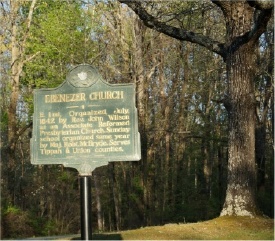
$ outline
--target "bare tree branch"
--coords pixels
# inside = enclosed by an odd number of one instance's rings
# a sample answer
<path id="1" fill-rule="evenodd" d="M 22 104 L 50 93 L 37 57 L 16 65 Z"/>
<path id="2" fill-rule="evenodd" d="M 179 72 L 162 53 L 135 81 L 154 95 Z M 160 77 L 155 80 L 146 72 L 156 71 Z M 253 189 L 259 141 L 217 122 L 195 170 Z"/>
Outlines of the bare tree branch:
<path id="1" fill-rule="evenodd" d="M 212 2 L 220 8 L 221 8 L 221 10 L 225 13 L 227 12 L 230 7 L 230 1 L 225 1 L 215 0 L 211 0 Z"/>
<path id="2" fill-rule="evenodd" d="M 141 5 L 142 1 L 138 0 L 132 1 L 122 0 L 118 0 L 122 3 L 124 3 L 130 7 L 140 18 L 146 26 L 150 28 L 163 33 L 169 36 L 182 41 L 187 41 L 198 44 L 220 55 L 224 58 L 226 57 L 226 52 L 223 43 L 214 40 L 209 37 L 196 33 L 168 25 L 165 23 L 159 21 L 153 16 L 146 11 Z"/>
<path id="3" fill-rule="evenodd" d="M 264 30 L 265 27 L 270 18 L 274 4 L 273 1 L 267 0 L 247 1 L 249 5 L 256 8 L 255 13 L 255 19 L 253 27 L 250 31 L 238 37 L 231 43 L 225 48 L 225 44 L 214 40 L 207 36 L 183 29 L 171 26 L 163 22 L 158 21 L 157 18 L 148 13 L 145 8 L 141 5 L 143 1 L 139 0 L 119 0 L 120 2 L 125 4 L 129 6 L 140 18 L 146 26 L 150 28 L 163 33 L 169 36 L 182 41 L 187 41 L 198 44 L 220 55 L 225 59 L 228 52 L 233 52 L 237 50 L 240 46 L 254 39 L 256 40 Z M 235 3 L 230 1 L 210 0 L 222 10 L 224 14 L 230 13 L 231 4 Z"/>
<path id="4" fill-rule="evenodd" d="M 259 10 L 266 10 L 274 8 L 274 1 L 272 0 L 261 0 L 249 1 L 249 0 L 247 1 L 250 6 L 255 8 Z"/>
<path id="5" fill-rule="evenodd" d="M 27 27 L 24 38 L 22 44 L 22 51 L 21 55 L 24 55 L 25 51 L 26 42 L 29 35 L 29 33 L 31 25 L 33 14 L 33 13 L 36 3 L 37 0 L 32 0 L 32 1 L 29 11 L 27 19 Z"/>
<path id="6" fill-rule="evenodd" d="M 236 38 L 230 45 L 230 51 L 233 52 L 235 51 L 242 45 L 249 42 L 249 41 L 254 40 L 256 41 L 260 36 L 266 29 L 267 23 L 268 22 L 270 18 L 272 13 L 272 9 L 268 9 L 266 10 L 256 10 L 254 16 L 254 24 L 252 29 L 248 32 L 247 32 L 243 35 Z"/>
<path id="7" fill-rule="evenodd" d="M 39 51 L 34 54 L 30 56 L 23 61 L 23 65 L 24 64 L 30 61 L 42 52 Z"/>

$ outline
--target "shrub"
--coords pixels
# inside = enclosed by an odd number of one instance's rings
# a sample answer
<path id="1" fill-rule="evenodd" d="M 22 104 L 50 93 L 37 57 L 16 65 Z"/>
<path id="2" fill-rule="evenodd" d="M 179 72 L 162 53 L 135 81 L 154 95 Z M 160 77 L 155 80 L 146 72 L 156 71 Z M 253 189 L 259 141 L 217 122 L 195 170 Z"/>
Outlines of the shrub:
<path id="1" fill-rule="evenodd" d="M 32 226 L 30 225 L 31 221 L 29 216 L 27 212 L 23 211 L 16 207 L 11 207 L 10 205 L 5 211 L 2 218 L 2 227 L 1 227 L 3 232 L 2 234 L 3 238 L 15 238 L 30 237 L 34 235 L 34 230 Z"/>

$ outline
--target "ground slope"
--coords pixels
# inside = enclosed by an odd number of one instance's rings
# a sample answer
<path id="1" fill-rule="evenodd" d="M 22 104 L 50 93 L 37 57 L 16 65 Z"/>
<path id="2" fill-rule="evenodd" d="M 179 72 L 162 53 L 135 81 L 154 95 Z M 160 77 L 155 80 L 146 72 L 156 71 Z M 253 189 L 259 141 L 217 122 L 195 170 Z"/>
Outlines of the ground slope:
<path id="1" fill-rule="evenodd" d="M 274 220 L 259 217 L 255 218 L 243 217 L 221 217 L 207 221 L 195 223 L 177 224 L 167 224 L 163 226 L 146 227 L 134 230 L 123 231 L 114 233 L 98 234 L 94 234 L 94 239 L 123 240 L 203 240 L 201 239 L 208 240 L 274 240 Z"/>
<path id="2" fill-rule="evenodd" d="M 255 218 L 245 217 L 228 217 L 221 217 L 211 220 L 202 222 L 192 223 L 168 224 L 161 226 L 144 227 L 139 229 L 107 233 L 93 234 L 93 239 L 96 240 L 274 240 L 274 219 L 271 219 L 259 217 Z M 31 238 L 38 240 L 80 240 L 80 234 L 71 235 L 51 237 Z"/>

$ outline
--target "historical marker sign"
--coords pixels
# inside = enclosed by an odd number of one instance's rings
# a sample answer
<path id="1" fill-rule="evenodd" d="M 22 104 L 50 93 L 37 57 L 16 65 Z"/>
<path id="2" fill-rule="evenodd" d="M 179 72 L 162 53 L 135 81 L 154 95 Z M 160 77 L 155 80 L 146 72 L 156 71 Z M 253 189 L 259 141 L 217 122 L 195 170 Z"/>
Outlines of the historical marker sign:
<path id="1" fill-rule="evenodd" d="M 95 69 L 88 65 L 79 65 L 69 72 L 66 81 L 60 86 L 54 89 L 40 89 L 34 91 L 34 97 L 33 136 L 31 140 L 31 160 L 32 164 L 62 164 L 67 167 L 72 167 L 77 169 L 81 175 L 90 175 L 95 168 L 107 164 L 112 161 L 135 161 L 140 160 L 141 156 L 140 151 L 140 139 L 138 131 L 137 112 L 135 105 L 135 89 L 134 84 L 109 84 L 105 82 Z"/>

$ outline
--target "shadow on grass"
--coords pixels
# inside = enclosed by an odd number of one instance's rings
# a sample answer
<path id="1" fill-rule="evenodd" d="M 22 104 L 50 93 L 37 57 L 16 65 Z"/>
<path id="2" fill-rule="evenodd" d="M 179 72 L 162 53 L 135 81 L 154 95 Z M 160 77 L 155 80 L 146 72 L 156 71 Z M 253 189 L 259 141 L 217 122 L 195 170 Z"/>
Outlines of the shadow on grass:
<path id="1" fill-rule="evenodd" d="M 119 233 L 115 234 L 116 233 L 112 234 L 93 234 L 92 237 L 93 240 L 123 240 L 121 235 Z M 72 239 L 70 240 L 81 240 L 81 237 L 76 237 Z"/>

